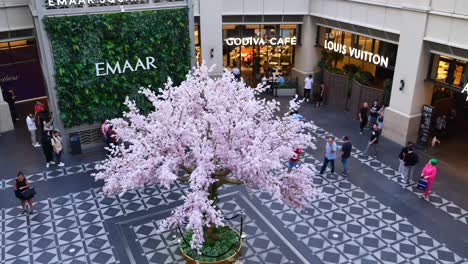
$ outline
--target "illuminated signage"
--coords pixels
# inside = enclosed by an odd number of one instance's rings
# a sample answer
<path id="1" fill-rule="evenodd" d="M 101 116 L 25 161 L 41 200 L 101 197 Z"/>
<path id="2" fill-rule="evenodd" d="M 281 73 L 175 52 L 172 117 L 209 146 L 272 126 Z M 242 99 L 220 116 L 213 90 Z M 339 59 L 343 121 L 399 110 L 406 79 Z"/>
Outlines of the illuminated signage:
<path id="1" fill-rule="evenodd" d="M 49 7 L 69 6 L 74 5 L 83 5 L 106 4 L 110 4 L 119 5 L 124 3 L 128 3 L 141 2 L 141 0 L 48 0 L 47 2 Z"/>
<path id="2" fill-rule="evenodd" d="M 347 47 L 346 45 L 332 42 L 333 41 L 324 40 L 324 48 L 328 50 L 343 54 L 344 55 L 348 55 L 357 59 L 378 65 L 387 68 L 389 63 L 389 58 L 381 55 L 351 47 Z"/>
<path id="3" fill-rule="evenodd" d="M 337 36 L 343 35 L 341 31 L 336 32 L 330 32 L 325 35 L 324 48 L 328 50 L 343 54 L 344 55 L 348 55 L 359 60 L 371 63 L 380 66 L 387 68 L 389 63 L 389 57 L 384 56 L 363 50 L 347 46 L 343 44 L 333 42 L 328 39 L 333 39 Z"/>
<path id="4" fill-rule="evenodd" d="M 462 93 L 467 93 L 467 96 L 466 101 L 468 101 L 468 82 L 467 82 L 462 91 Z"/>
<path id="5" fill-rule="evenodd" d="M 246 46 L 251 45 L 267 45 L 267 44 L 275 46 L 280 45 L 296 45 L 297 43 L 297 37 L 293 37 L 275 38 L 275 37 L 265 40 L 263 38 L 255 37 L 233 38 L 229 38 L 225 39 L 225 43 L 230 46 L 235 45 L 239 46 L 240 45 Z"/>
<path id="6" fill-rule="evenodd" d="M 101 62 L 95 63 L 96 76 L 104 76 L 118 74 L 122 74 L 126 72 L 133 72 L 141 70 L 149 70 L 158 68 L 154 65 L 155 59 L 154 57 L 147 57 L 143 60 L 139 58 L 133 64 L 127 60 L 122 63 L 118 61 L 114 63 L 105 62 Z"/>

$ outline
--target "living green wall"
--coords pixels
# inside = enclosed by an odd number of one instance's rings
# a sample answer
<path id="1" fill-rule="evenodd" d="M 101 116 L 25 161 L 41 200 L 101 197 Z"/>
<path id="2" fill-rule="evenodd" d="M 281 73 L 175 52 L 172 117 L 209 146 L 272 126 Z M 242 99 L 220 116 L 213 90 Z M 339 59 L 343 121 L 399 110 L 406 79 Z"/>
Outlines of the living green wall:
<path id="1" fill-rule="evenodd" d="M 72 16 L 50 17 L 43 18 L 51 43 L 55 67 L 56 88 L 61 119 L 65 127 L 70 127 L 88 123 L 94 123 L 101 120 L 121 116 L 122 112 L 126 108 L 123 104 L 126 96 L 137 101 L 144 111 L 148 111 L 152 106 L 138 93 L 139 87 L 147 87 L 151 85 L 153 90 L 163 86 L 169 75 L 176 84 L 182 81 L 190 68 L 190 42 L 188 20 L 188 9 L 179 9 Z M 122 66 L 126 59 L 134 64 L 139 57 L 144 61 L 149 56 L 154 57 L 157 69 L 132 71 L 128 70 L 121 74 L 112 74 L 105 76 L 96 76 L 96 63 L 102 62 L 112 64 L 119 62 Z"/>

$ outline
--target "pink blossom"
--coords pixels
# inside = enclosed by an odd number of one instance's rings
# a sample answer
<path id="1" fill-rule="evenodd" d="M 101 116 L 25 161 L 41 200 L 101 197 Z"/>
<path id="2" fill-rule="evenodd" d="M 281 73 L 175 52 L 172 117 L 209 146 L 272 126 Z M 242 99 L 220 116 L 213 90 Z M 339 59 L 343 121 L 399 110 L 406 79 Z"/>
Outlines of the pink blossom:
<path id="1" fill-rule="evenodd" d="M 260 99 L 260 94 L 264 89 L 260 85 L 254 88 L 248 87 L 242 82 L 236 82 L 228 70 L 219 78 L 214 79 L 209 76 L 210 69 L 203 65 L 187 75 L 187 79 L 178 86 L 173 86 L 170 79 L 158 95 L 149 89 L 141 89 L 141 93 L 145 95 L 155 108 L 149 115 L 142 115 L 135 103 L 127 99 L 125 102 L 129 110 L 120 118 L 112 120 L 119 139 L 127 144 L 121 144 L 113 150 L 115 155 L 109 156 L 103 164 L 97 166 L 98 171 L 94 176 L 105 181 L 103 191 L 107 194 L 126 191 L 154 184 L 163 185 L 167 188 L 179 178 L 177 173 L 184 169 L 190 173 L 185 176 L 190 186 L 183 204 L 174 210 L 170 217 L 161 222 L 160 229 L 165 231 L 178 225 L 184 225 L 195 233 L 190 245 L 195 249 L 200 249 L 204 243 L 203 226 L 223 226 L 223 214 L 209 199 L 208 187 L 222 179 L 213 177 L 214 173 L 226 171 L 224 178 L 244 184 L 248 189 L 255 188 L 268 192 L 292 206 L 301 206 L 304 198 L 312 198 L 320 193 L 310 184 L 314 171 L 311 165 L 305 164 L 288 174 L 285 165 L 294 152 L 294 148 L 315 148 L 312 136 L 307 133 L 307 129 L 313 127 L 313 123 L 294 120 L 288 116 L 279 116 L 279 101 Z M 295 99 L 290 102 L 290 109 L 298 110 L 300 102 Z"/>

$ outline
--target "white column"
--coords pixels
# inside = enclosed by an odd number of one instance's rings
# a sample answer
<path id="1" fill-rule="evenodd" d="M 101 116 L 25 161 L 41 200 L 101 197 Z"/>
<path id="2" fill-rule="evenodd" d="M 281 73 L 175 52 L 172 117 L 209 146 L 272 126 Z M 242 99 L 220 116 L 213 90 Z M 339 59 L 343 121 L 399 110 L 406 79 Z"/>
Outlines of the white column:
<path id="1" fill-rule="evenodd" d="M 299 91 L 302 93 L 302 90 L 304 86 L 304 81 L 305 77 L 318 71 L 317 66 L 320 59 L 320 54 L 319 49 L 315 48 L 315 42 L 317 34 L 317 27 L 315 23 L 315 20 L 312 16 L 306 15 L 303 21 L 301 35 L 301 45 L 297 45 L 295 51 L 295 58 L 294 67 L 292 70 L 292 78 L 298 78 Z"/>
<path id="2" fill-rule="evenodd" d="M 212 75 L 222 74 L 223 66 L 223 57 L 222 50 L 223 46 L 222 33 L 222 0 L 200 0 L 200 37 L 202 58 L 206 63 L 209 66 L 216 64 L 216 68 Z"/>
<path id="3" fill-rule="evenodd" d="M 426 25 L 427 15 L 422 13 L 401 10 L 401 18 L 405 25 L 401 29 L 399 44 L 392 89 L 390 105 L 385 112 L 383 135 L 395 142 L 401 144 L 405 144 L 408 140 L 415 141 L 417 138 L 422 107 L 425 104 L 430 104 L 432 97 L 432 85 L 424 82 L 427 76 L 430 60 L 430 55 L 428 51 L 424 46 L 424 37 Z M 404 88 L 400 90 L 401 84 L 401 80 L 405 81 Z"/>

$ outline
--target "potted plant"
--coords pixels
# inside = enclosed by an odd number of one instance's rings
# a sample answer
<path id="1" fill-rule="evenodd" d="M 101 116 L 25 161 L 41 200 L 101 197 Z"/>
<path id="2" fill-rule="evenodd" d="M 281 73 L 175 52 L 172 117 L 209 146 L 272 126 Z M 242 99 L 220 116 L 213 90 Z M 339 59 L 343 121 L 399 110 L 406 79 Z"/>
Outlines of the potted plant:
<path id="1" fill-rule="evenodd" d="M 305 129 L 313 127 L 312 123 L 294 120 L 289 115 L 279 116 L 279 103 L 262 99 L 258 96 L 265 89 L 260 85 L 255 88 L 246 87 L 245 83 L 235 81 L 231 73 L 227 70 L 221 78 L 213 79 L 209 76 L 211 70 L 204 65 L 187 75 L 187 79 L 178 86 L 173 86 L 169 79 L 165 87 L 157 92 L 142 88 L 141 92 L 152 103 L 154 110 L 144 116 L 133 101 L 126 100 L 128 111 L 124 113 L 122 118 L 112 120 L 118 138 L 128 144 L 116 146 L 112 149 L 112 153 L 102 164 L 97 166 L 98 172 L 94 174 L 95 178 L 104 180 L 103 192 L 107 194 L 123 192 L 151 184 L 158 184 L 167 188 L 176 181 L 187 182 L 189 186 L 183 204 L 175 209 L 170 217 L 160 222 L 158 227 L 161 231 L 185 226 L 185 231 L 180 246 L 183 255 L 188 263 L 231 263 L 239 256 L 242 243 L 239 235 L 225 227 L 223 213 L 217 205 L 219 188 L 225 185 L 245 185 L 248 189 L 255 188 L 268 192 L 292 206 L 297 207 L 302 205 L 302 199 L 316 196 L 320 193 L 312 186 L 311 179 L 314 174 L 313 166 L 306 163 L 289 173 L 285 167 L 286 161 L 295 154 L 295 148 L 314 148 L 313 138 Z M 231 252 L 227 252 L 219 258 L 210 258 L 230 246 L 236 249 Z M 297 109 L 300 105 L 294 100 L 290 100 L 290 110 Z M 217 246 L 222 249 L 216 252 L 209 250 Z"/>

